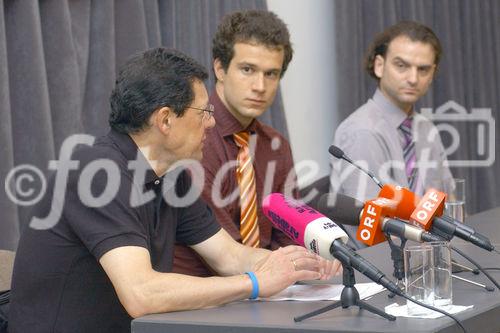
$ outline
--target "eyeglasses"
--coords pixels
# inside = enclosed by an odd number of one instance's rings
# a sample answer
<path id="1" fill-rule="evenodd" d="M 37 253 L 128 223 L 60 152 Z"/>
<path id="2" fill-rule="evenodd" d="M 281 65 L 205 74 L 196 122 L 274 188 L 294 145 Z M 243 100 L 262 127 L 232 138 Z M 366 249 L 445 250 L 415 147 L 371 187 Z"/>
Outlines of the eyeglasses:
<path id="1" fill-rule="evenodd" d="M 186 108 L 193 109 L 204 111 L 203 117 L 203 121 L 209 121 L 213 115 L 215 109 L 214 106 L 215 105 L 209 104 L 208 103 L 207 108 L 203 108 L 189 107 L 189 106 Z"/>

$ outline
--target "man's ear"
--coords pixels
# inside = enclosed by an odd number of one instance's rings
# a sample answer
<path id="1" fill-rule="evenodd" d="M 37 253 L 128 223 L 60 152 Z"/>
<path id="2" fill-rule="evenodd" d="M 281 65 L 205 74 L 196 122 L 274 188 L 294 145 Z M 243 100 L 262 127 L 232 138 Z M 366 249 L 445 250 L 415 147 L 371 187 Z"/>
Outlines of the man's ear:
<path id="1" fill-rule="evenodd" d="M 166 106 L 158 109 L 153 115 L 153 125 L 157 127 L 162 133 L 166 134 L 170 129 L 172 121 L 172 119 L 175 115 L 175 114 L 171 108 Z"/>
<path id="2" fill-rule="evenodd" d="M 213 65 L 214 71 L 217 81 L 223 82 L 226 72 L 220 60 L 218 58 L 214 60 Z"/>
<path id="3" fill-rule="evenodd" d="M 384 68 L 385 64 L 385 60 L 383 56 L 379 55 L 377 55 L 374 60 L 374 72 L 376 76 L 380 79 L 382 78 Z"/>

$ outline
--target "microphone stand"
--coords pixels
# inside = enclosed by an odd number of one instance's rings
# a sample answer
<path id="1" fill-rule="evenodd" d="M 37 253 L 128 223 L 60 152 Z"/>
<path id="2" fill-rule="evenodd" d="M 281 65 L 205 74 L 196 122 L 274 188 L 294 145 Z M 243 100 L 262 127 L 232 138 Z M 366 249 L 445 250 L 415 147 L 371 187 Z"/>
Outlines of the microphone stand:
<path id="1" fill-rule="evenodd" d="M 460 264 L 452 259 L 451 263 L 452 265 L 452 273 L 460 273 L 464 271 L 471 272 L 476 275 L 480 274 L 480 273 L 478 269 L 474 269 L 464 265 Z"/>
<path id="2" fill-rule="evenodd" d="M 398 245 L 392 240 L 391 236 L 386 234 L 388 242 L 390 246 L 391 250 L 391 258 L 393 262 L 394 271 L 393 275 L 397 280 L 397 284 L 401 291 L 404 289 L 404 284 L 403 280 L 405 275 L 404 270 L 404 258 L 403 251 L 407 240 L 403 238 L 399 237 L 401 243 Z M 396 295 L 391 291 L 388 295 L 389 298 L 392 298 Z"/>
<path id="3" fill-rule="evenodd" d="M 344 287 L 342 291 L 340 300 L 334 303 L 308 313 L 294 318 L 294 322 L 300 322 L 304 320 L 323 313 L 332 310 L 341 306 L 343 309 L 348 308 L 351 306 L 357 306 L 360 308 L 379 315 L 391 321 L 396 320 L 396 317 L 386 313 L 383 311 L 367 303 L 360 299 L 359 293 L 355 287 L 355 277 L 353 267 L 343 260 L 340 260 L 343 268 L 343 283 Z"/>

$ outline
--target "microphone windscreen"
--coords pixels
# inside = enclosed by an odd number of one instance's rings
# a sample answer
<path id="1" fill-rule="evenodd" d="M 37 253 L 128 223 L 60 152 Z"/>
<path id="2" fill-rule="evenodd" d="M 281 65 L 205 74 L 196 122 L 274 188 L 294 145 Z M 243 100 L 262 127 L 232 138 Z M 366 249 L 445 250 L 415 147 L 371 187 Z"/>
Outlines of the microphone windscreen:
<path id="1" fill-rule="evenodd" d="M 344 153 L 343 150 L 338 147 L 334 145 L 331 145 L 329 148 L 329 153 L 335 157 L 341 159 L 344 157 Z"/>
<path id="2" fill-rule="evenodd" d="M 263 213 L 272 223 L 275 227 L 283 232 L 298 244 L 307 248 L 325 258 L 331 258 L 330 247 L 334 240 L 339 239 L 346 244 L 348 236 L 341 227 L 325 216 L 313 208 L 298 200 L 286 197 L 280 193 L 272 193 L 263 199 L 262 207 Z"/>
<path id="3" fill-rule="evenodd" d="M 327 193 L 321 196 L 317 203 L 317 207 L 313 207 L 321 213 L 335 222 L 345 225 L 349 225 L 358 226 L 361 212 L 364 206 L 363 203 L 351 197 L 340 194 Z"/>

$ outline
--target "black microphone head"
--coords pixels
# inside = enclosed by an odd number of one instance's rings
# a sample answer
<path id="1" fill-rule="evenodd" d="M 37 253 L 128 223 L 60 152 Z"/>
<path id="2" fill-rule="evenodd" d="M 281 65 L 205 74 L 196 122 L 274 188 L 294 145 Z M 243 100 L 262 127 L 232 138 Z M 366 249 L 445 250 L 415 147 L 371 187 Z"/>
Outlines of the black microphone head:
<path id="1" fill-rule="evenodd" d="M 363 208 L 363 203 L 351 197 L 340 194 L 327 193 L 321 196 L 317 203 L 317 207 L 312 207 L 335 222 L 340 224 L 358 226 L 361 211 Z"/>
<path id="2" fill-rule="evenodd" d="M 342 159 L 344 158 L 344 154 L 343 150 L 338 147 L 334 145 L 331 145 L 328 150 L 330 154 L 337 158 Z"/>
<path id="3" fill-rule="evenodd" d="M 329 148 L 329 153 L 333 155 L 335 157 L 339 159 L 343 159 L 357 168 L 367 175 L 381 188 L 383 187 L 383 183 L 374 176 L 370 171 L 365 169 L 356 163 L 351 160 L 343 151 L 343 150 L 338 147 L 332 144 Z"/>

